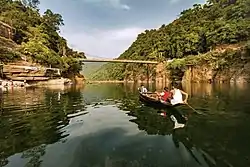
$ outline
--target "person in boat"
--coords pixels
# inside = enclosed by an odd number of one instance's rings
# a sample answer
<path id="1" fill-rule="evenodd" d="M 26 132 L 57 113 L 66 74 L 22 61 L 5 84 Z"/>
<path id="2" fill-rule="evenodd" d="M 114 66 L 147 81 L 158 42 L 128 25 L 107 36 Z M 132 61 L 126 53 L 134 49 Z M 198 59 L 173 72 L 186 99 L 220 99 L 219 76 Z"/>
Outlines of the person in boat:
<path id="1" fill-rule="evenodd" d="M 187 103 L 188 95 L 187 93 L 177 88 L 179 87 L 177 85 L 173 85 L 172 88 L 171 92 L 172 92 L 173 95 L 171 100 L 170 101 L 171 104 L 173 105 Z M 182 94 L 186 95 L 185 96 L 185 100 L 183 100 Z"/>
<path id="2" fill-rule="evenodd" d="M 137 89 L 142 93 L 147 93 L 148 92 L 146 87 L 143 86 L 145 85 L 141 85 L 141 87 Z"/>
<path id="3" fill-rule="evenodd" d="M 172 98 L 172 94 L 170 90 L 169 92 L 169 89 L 166 87 L 165 86 L 163 92 L 159 93 L 157 93 L 157 94 L 159 98 L 159 100 L 166 102 L 170 102 L 171 98 Z"/>

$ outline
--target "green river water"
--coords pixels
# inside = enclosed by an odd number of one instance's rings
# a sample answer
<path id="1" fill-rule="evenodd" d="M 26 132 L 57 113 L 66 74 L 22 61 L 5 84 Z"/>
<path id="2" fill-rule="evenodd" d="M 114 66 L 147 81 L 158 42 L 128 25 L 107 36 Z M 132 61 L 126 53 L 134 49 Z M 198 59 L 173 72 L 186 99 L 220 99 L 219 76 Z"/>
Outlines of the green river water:
<path id="1" fill-rule="evenodd" d="M 1 91 L 0 132 L 0 167 L 11 167 L 137 167 L 211 167 L 215 166 L 222 167 L 250 167 L 250 85 L 223 85 L 195 84 L 183 86 L 184 90 L 190 94 L 189 104 L 202 114 L 193 113 L 189 107 L 185 106 L 178 107 L 173 110 L 165 110 L 167 116 L 162 116 L 160 110 L 152 108 L 139 101 L 137 90 L 137 85 L 109 84 L 91 84 L 83 87 L 75 86 L 64 88 L 20 88 Z M 174 123 L 170 116 L 180 113 L 188 119 L 183 128 L 173 130 Z M 150 91 L 157 88 L 153 85 L 149 85 Z"/>

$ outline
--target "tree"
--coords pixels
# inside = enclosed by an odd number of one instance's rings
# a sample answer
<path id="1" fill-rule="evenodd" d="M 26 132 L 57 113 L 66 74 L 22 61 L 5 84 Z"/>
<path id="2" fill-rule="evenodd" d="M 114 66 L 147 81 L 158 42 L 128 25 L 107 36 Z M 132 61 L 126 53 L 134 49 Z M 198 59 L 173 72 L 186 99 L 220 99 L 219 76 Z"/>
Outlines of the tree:
<path id="1" fill-rule="evenodd" d="M 40 4 L 40 1 L 38 0 L 20 0 L 20 2 L 26 6 L 33 8 L 33 9 L 37 9 L 39 4 Z"/>
<path id="2" fill-rule="evenodd" d="M 41 16 L 38 11 L 39 0 L 20 0 L 16 1 L 10 0 L 0 0 L 0 20 L 6 23 L 15 28 L 15 32 L 14 41 L 19 45 L 18 50 L 23 54 L 29 59 L 36 62 L 46 66 L 61 68 L 62 70 L 72 74 L 77 75 L 81 69 L 82 65 L 74 58 L 85 58 L 84 52 L 77 52 L 69 48 L 66 40 L 58 34 L 59 29 L 60 31 L 60 26 L 64 25 L 62 16 L 60 14 L 54 13 L 49 9 L 45 11 L 43 15 Z M 0 48 L 1 55 L 9 55 L 1 60 L 8 61 L 13 61 L 21 56 L 9 51 L 4 48 Z"/>
<path id="3" fill-rule="evenodd" d="M 43 23 L 42 24 L 47 31 L 57 31 L 61 28 L 58 28 L 63 25 L 64 25 L 62 17 L 60 14 L 53 13 L 50 9 L 47 9 L 44 13 L 43 17 L 42 20 L 43 18 Z"/>

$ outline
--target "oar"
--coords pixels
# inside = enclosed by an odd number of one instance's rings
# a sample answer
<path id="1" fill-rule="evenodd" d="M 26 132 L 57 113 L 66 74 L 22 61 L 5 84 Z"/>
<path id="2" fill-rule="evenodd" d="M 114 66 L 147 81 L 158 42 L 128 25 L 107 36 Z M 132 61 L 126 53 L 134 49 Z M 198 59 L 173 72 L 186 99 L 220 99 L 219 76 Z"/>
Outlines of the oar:
<path id="1" fill-rule="evenodd" d="M 189 107 L 195 112 L 199 114 L 202 114 L 196 110 L 191 106 L 187 103 L 183 103 L 185 104 Z"/>

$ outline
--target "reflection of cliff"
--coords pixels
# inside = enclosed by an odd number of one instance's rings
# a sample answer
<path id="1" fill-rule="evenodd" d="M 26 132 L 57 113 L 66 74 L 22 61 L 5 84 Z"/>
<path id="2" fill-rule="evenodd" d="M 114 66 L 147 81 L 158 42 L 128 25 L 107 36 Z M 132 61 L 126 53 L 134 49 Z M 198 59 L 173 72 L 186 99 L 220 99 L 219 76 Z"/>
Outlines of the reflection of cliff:
<path id="1" fill-rule="evenodd" d="M 39 89 L 39 92 L 38 89 L 30 88 L 21 88 L 17 89 L 13 88 L 14 89 L 9 88 L 4 95 L 4 101 L 6 106 L 11 106 L 16 105 L 19 107 L 24 108 L 31 105 L 37 105 L 42 103 L 45 99 L 45 94 L 44 96 L 45 90 L 43 89 Z M 5 89 L 4 87 L 3 89 Z"/>
<path id="2" fill-rule="evenodd" d="M 196 96 L 211 96 L 212 92 L 212 85 L 207 83 L 203 84 L 196 83 L 198 84 L 184 83 L 186 84 L 182 84 L 184 85 L 182 86 L 185 91 L 190 95 L 193 96 L 191 95 Z"/>
<path id="3" fill-rule="evenodd" d="M 7 89 L 8 88 L 2 88 L 2 92 L 3 94 L 2 96 L 4 103 L 5 106 L 11 106 L 16 105 L 21 108 L 24 109 L 30 106 L 33 106 L 41 104 L 41 105 L 44 103 L 46 94 L 50 92 L 51 93 L 56 93 L 59 99 L 61 95 L 66 93 L 69 92 L 74 92 L 78 91 L 79 92 L 83 87 L 84 89 L 84 85 L 77 85 L 73 86 L 67 85 L 61 86 L 63 85 L 49 85 L 51 86 L 43 87 L 38 87 L 18 88 L 13 88 L 11 87 Z"/>
<path id="4" fill-rule="evenodd" d="M 136 83 L 125 83 L 124 86 L 125 90 L 128 91 L 134 92 L 137 93 L 138 91 L 138 87 L 141 87 L 139 86 L 144 85 L 149 91 L 153 91 L 157 90 L 158 91 L 162 91 L 165 86 L 171 87 L 170 86 L 170 84 L 169 83 L 161 82 L 156 82 L 142 83 L 138 82 Z"/>

